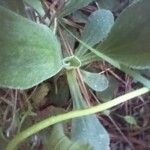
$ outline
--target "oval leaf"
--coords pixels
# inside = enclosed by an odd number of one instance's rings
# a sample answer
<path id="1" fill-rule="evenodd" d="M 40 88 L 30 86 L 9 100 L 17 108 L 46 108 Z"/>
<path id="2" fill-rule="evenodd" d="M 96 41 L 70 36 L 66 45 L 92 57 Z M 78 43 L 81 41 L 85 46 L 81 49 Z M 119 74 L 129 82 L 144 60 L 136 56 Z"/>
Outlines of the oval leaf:
<path id="1" fill-rule="evenodd" d="M 105 90 L 101 92 L 96 92 L 96 95 L 98 98 L 99 99 L 103 102 L 109 101 L 114 98 L 114 97 L 117 92 L 119 85 L 118 79 L 117 81 L 113 76 L 108 76 L 109 84 L 108 88 Z"/>
<path id="2" fill-rule="evenodd" d="M 98 73 L 93 73 L 85 71 L 82 71 L 83 79 L 86 84 L 95 91 L 100 91 L 98 92 L 103 91 L 108 88 L 108 83 L 109 85 L 107 78 L 105 76 Z"/>
<path id="3" fill-rule="evenodd" d="M 110 10 L 101 9 L 94 12 L 90 15 L 89 20 L 86 25 L 82 34 L 81 39 L 82 41 L 86 43 L 90 46 L 92 47 L 99 42 L 101 42 L 106 38 L 112 27 L 114 23 L 114 17 Z M 77 53 L 76 55 L 80 57 L 82 55 L 86 53 L 87 50 L 81 43 L 78 49 L 77 48 Z"/>
<path id="4" fill-rule="evenodd" d="M 35 23 L 24 18 L 0 6 L 0 44 L 0 87 L 6 87 L 20 89 L 26 89 L 31 87 L 51 77 L 57 73 L 62 68 L 62 64 L 60 46 L 56 38 L 50 29 L 43 25 L 35 24 Z"/>
<path id="5" fill-rule="evenodd" d="M 150 0 L 141 0 L 136 2 L 131 5 L 126 9 L 121 14 L 113 26 L 109 36 L 108 37 L 98 48 L 101 52 L 117 61 L 130 67 L 143 69 L 144 68 L 150 68 L 150 10 Z"/>

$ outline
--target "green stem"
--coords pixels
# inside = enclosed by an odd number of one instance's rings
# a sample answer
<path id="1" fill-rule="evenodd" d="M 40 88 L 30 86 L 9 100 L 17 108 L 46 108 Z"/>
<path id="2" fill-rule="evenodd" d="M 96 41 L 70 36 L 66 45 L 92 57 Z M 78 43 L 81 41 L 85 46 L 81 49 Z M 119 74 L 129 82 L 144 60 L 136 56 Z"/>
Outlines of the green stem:
<path id="1" fill-rule="evenodd" d="M 76 71 L 77 70 L 74 69 L 66 71 L 68 83 L 72 99 L 73 103 L 73 110 L 85 108 L 83 102 L 84 104 L 83 99 L 78 83 L 76 77 Z"/>
<path id="2" fill-rule="evenodd" d="M 18 145 L 30 136 L 50 126 L 55 124 L 66 120 L 84 116 L 89 115 L 103 111 L 111 108 L 117 105 L 127 101 L 131 99 L 141 95 L 149 92 L 150 90 L 150 89 L 149 89 L 145 87 L 131 92 L 119 97 L 105 103 L 89 108 L 81 110 L 72 111 L 67 113 L 55 116 L 48 118 L 30 127 L 17 135 L 16 136 L 8 145 L 6 149 L 7 150 L 12 150 L 16 149 L 17 145 Z"/>

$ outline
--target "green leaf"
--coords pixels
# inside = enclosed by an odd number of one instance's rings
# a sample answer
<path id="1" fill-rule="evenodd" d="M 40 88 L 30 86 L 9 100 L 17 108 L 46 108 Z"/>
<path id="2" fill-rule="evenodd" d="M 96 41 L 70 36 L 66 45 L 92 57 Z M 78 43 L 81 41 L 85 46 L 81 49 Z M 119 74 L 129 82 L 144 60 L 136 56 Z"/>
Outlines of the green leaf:
<path id="1" fill-rule="evenodd" d="M 98 46 L 99 51 L 104 54 L 119 62 L 120 63 L 124 64 L 130 67 L 142 69 L 150 68 L 150 16 L 150 10 L 149 12 L 150 6 L 150 1 L 148 0 L 141 0 L 137 2 L 132 4 L 120 15 L 112 28 L 111 32 L 108 37 L 103 43 Z"/>
<path id="2" fill-rule="evenodd" d="M 76 118 L 72 120 L 71 137 L 72 140 L 75 141 L 81 141 L 87 143 L 89 143 L 93 148 L 93 150 L 108 150 L 109 148 L 109 144 L 110 142 L 109 137 L 107 132 L 95 115 L 91 115 L 84 117 Z M 83 99 L 81 93 L 76 79 L 75 72 L 71 70 L 67 72 L 67 76 L 69 84 L 71 94 L 73 101 L 73 108 L 74 110 L 83 109 L 87 108 L 87 105 Z"/>
<path id="3" fill-rule="evenodd" d="M 128 115 L 123 117 L 124 119 L 128 124 L 137 126 L 137 122 L 135 118 L 132 116 Z"/>
<path id="4" fill-rule="evenodd" d="M 0 6 L 0 44 L 0 54 L 1 52 L 0 59 L 0 87 L 6 87 L 20 89 L 26 89 L 32 87 L 45 80 L 53 76 L 61 70 L 62 64 L 60 46 L 54 34 L 50 29 L 43 25 L 37 24 L 22 17 Z"/>
<path id="5" fill-rule="evenodd" d="M 84 82 L 91 88 L 95 91 L 100 91 L 98 92 L 106 90 L 108 88 L 108 84 L 109 84 L 107 79 L 106 76 L 98 73 L 93 73 L 85 71 L 82 70 L 81 74 L 82 72 Z"/>
<path id="6" fill-rule="evenodd" d="M 24 5 L 23 0 L 0 0 L 0 5 L 13 11 L 21 15 L 26 17 L 26 14 Z"/>
<path id="7" fill-rule="evenodd" d="M 102 42 L 107 36 L 110 31 L 112 26 L 113 26 L 114 22 L 114 18 L 112 13 L 108 10 L 102 9 L 96 11 L 91 14 L 87 23 L 82 34 L 81 39 L 83 42 L 88 43 L 88 45 L 92 47 L 99 42 Z M 86 53 L 87 50 L 81 43 L 79 47 L 76 51 L 76 55 L 80 57 Z"/>
<path id="8" fill-rule="evenodd" d="M 93 0 L 67 0 L 65 3 L 65 5 L 63 9 L 60 14 L 61 17 L 66 16 L 83 7 L 87 6 L 90 2 L 95 1 Z"/>
<path id="9" fill-rule="evenodd" d="M 103 102 L 105 102 L 109 101 L 114 98 L 114 96 L 118 89 L 119 83 L 113 76 L 108 76 L 109 81 L 109 85 L 107 89 L 101 92 L 96 92 L 97 97 Z"/>
<path id="10" fill-rule="evenodd" d="M 63 128 L 61 124 L 56 124 L 58 125 L 53 126 L 53 128 L 49 138 L 47 140 L 47 144 L 44 144 L 44 150 L 50 150 L 52 148 L 54 150 L 92 150 L 92 148 L 87 144 L 86 144 L 79 142 L 72 142 L 64 133 Z"/>

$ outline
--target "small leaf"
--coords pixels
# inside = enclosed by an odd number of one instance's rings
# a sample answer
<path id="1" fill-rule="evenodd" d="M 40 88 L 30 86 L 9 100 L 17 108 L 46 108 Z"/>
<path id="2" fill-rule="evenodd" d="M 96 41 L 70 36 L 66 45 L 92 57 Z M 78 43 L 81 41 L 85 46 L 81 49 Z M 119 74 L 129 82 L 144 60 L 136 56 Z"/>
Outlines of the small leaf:
<path id="1" fill-rule="evenodd" d="M 128 124 L 137 126 L 137 122 L 135 118 L 132 116 L 127 115 L 127 116 L 122 117 L 124 118 L 124 119 Z"/>
<path id="2" fill-rule="evenodd" d="M 58 125 L 53 126 L 53 128 L 50 134 L 50 136 L 47 140 L 47 142 L 48 143 L 44 144 L 44 150 L 50 150 L 52 148 L 54 150 L 92 150 L 92 148 L 87 144 L 86 144 L 79 142 L 72 142 L 64 133 L 63 128 L 61 124 L 56 124 Z"/>
<path id="3" fill-rule="evenodd" d="M 82 70 L 83 79 L 86 84 L 91 88 L 96 91 L 103 91 L 108 88 L 108 83 L 109 85 L 107 78 L 106 79 L 105 75 L 102 75 L 98 73 L 93 73 L 85 71 Z"/>
<path id="4" fill-rule="evenodd" d="M 83 7 L 87 6 L 90 2 L 95 1 L 93 0 L 67 0 L 63 9 L 60 14 L 61 17 L 66 16 Z"/>
<path id="5" fill-rule="evenodd" d="M 76 142 L 81 141 L 87 143 L 89 143 L 93 148 L 93 150 L 108 150 L 110 141 L 109 136 L 107 132 L 103 126 L 97 118 L 96 115 L 91 115 L 87 116 L 78 118 L 74 118 L 72 121 L 71 135 L 71 139 Z M 87 108 L 87 105 L 83 99 L 78 85 L 74 71 L 69 71 L 68 73 L 67 71 L 67 76 L 69 84 L 71 94 L 73 102 L 73 108 L 74 110 L 83 109 Z"/>
<path id="6" fill-rule="evenodd" d="M 26 17 L 26 14 L 24 5 L 23 0 L 0 0 L 0 5 L 9 9 L 21 15 Z"/>
<path id="7" fill-rule="evenodd" d="M 89 20 L 86 25 L 82 34 L 81 39 L 82 41 L 86 43 L 90 46 L 92 47 L 99 42 L 102 42 L 107 36 L 110 31 L 112 26 L 113 26 L 114 22 L 114 18 L 112 13 L 109 10 L 101 9 L 94 12 L 90 15 Z M 79 47 L 76 51 L 76 55 L 80 57 L 81 56 L 86 53 L 87 50 L 81 43 Z"/>
<path id="8" fill-rule="evenodd" d="M 109 101 L 113 98 L 114 98 L 115 94 L 117 91 L 119 83 L 113 76 L 110 76 L 108 77 L 109 81 L 109 85 L 107 89 L 101 92 L 96 92 L 97 97 L 104 102 Z"/>
<path id="9" fill-rule="evenodd" d="M 61 52 L 60 46 L 54 34 L 50 29 L 43 25 L 37 24 L 22 17 L 12 12 L 7 9 L 0 6 L 0 44 L 0 87 L 6 87 L 20 89 L 26 89 L 32 87 L 45 80 L 53 76 L 60 71 L 62 67 Z"/>
<path id="10" fill-rule="evenodd" d="M 109 35 L 105 41 L 101 44 L 98 47 L 99 51 L 104 54 L 119 62 L 120 63 L 124 64 L 130 67 L 142 69 L 150 68 L 150 16 L 150 1 L 148 0 L 141 0 L 132 4 L 121 13 L 114 25 Z"/>

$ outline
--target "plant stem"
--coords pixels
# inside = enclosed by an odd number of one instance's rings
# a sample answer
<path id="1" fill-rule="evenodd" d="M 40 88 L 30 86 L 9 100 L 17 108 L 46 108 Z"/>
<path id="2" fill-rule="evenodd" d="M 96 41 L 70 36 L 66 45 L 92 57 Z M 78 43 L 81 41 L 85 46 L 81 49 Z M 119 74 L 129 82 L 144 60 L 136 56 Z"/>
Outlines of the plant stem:
<path id="1" fill-rule="evenodd" d="M 50 126 L 55 124 L 66 120 L 75 118 L 84 116 L 89 115 L 103 111 L 111 108 L 117 105 L 127 101 L 131 99 L 141 95 L 149 92 L 150 90 L 150 89 L 144 87 L 126 94 L 122 96 L 120 96 L 112 100 L 102 104 L 92 107 L 86 109 L 73 111 L 63 114 L 62 114 L 48 118 L 30 127 L 17 135 L 16 136 L 8 145 L 6 149 L 7 150 L 12 150 L 16 149 L 17 145 L 24 141 L 25 139 L 34 134 Z"/>

